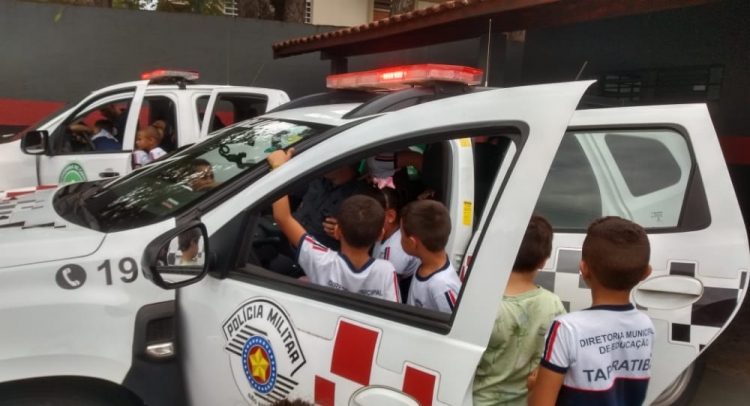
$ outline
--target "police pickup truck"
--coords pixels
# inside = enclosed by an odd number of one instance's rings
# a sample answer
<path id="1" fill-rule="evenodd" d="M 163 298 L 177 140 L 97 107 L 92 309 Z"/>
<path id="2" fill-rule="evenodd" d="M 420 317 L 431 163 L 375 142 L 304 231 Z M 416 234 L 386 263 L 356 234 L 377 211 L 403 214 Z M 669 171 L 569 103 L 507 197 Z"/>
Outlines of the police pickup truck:
<path id="1" fill-rule="evenodd" d="M 734 318 L 746 291 L 750 254 L 740 211 L 707 109 L 702 105 L 577 109 L 591 81 L 491 90 L 474 87 L 482 73 L 465 68 L 424 65 L 328 78 L 332 88 L 407 86 L 411 88 L 378 94 L 366 102 L 336 103 L 361 94 L 346 92 L 314 96 L 321 105 L 284 109 L 228 127 L 160 164 L 111 181 L 80 183 L 21 196 L 0 203 L 10 214 L 0 220 L 0 287 L 0 325 L 5 326 L 0 351 L 0 402 L 53 400 L 59 404 L 122 405 L 157 404 L 266 404 L 286 397 L 313 400 L 320 405 L 470 405 L 474 372 L 486 346 L 509 273 L 532 211 L 545 215 L 555 227 L 553 254 L 537 283 L 557 293 L 570 311 L 590 306 L 590 295 L 577 270 L 586 225 L 598 216 L 616 215 L 639 222 L 650 232 L 653 274 L 633 291 L 632 301 L 652 318 L 657 332 L 647 404 L 683 405 L 700 379 L 701 355 Z M 380 301 L 269 272 L 269 260 L 285 244 L 269 215 L 271 202 L 332 169 L 418 144 L 426 144 L 423 171 L 413 185 L 415 194 L 429 187 L 450 210 L 454 228 L 447 251 L 464 281 L 453 315 Z M 271 172 L 265 158 L 271 151 L 292 146 L 298 153 L 289 163 Z"/>
<path id="2" fill-rule="evenodd" d="M 16 135 L 0 137 L 0 192 L 21 188 L 62 184 L 120 176 L 132 171 L 132 156 L 137 128 L 160 121 L 166 126 L 161 146 L 168 152 L 183 145 L 194 143 L 215 129 L 259 115 L 290 100 L 285 91 L 263 88 L 196 84 L 200 74 L 192 71 L 158 70 L 142 74 L 142 80 L 114 85 L 96 91 L 77 102 L 71 103 L 29 128 Z M 84 122 L 90 129 L 98 120 L 107 118 L 114 126 L 111 130 L 121 143 L 120 150 L 98 150 L 91 140 L 93 134 L 71 124 Z"/>

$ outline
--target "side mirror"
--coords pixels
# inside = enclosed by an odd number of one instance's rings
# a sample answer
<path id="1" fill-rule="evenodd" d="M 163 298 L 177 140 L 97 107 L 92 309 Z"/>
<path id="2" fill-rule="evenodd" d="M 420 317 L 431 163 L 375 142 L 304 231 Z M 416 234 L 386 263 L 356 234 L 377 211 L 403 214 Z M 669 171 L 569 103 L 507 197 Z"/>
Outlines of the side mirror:
<path id="1" fill-rule="evenodd" d="M 209 254 L 208 235 L 205 226 L 199 222 L 191 222 L 168 232 L 160 236 L 147 246 L 143 259 L 143 266 L 145 277 L 163 289 L 174 289 L 190 285 L 199 281 L 206 276 L 209 266 Z"/>
<path id="2" fill-rule="evenodd" d="M 44 155 L 48 153 L 49 147 L 49 135 L 47 131 L 29 131 L 22 136 L 21 143 L 21 148 L 24 153 L 32 155 Z"/>

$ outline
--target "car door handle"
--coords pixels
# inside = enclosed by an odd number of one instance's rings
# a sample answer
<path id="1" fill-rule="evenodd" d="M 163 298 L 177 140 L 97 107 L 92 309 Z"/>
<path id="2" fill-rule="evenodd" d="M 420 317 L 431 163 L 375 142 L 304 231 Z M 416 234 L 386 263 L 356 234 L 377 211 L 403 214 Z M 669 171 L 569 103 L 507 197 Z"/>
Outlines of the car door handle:
<path id="1" fill-rule="evenodd" d="M 666 276 L 658 277 L 647 280 L 637 288 L 638 290 L 650 292 L 656 292 L 678 294 L 693 296 L 701 296 L 703 292 L 703 287 L 700 281 L 694 278 L 684 276 L 670 275 Z"/>
<path id="2" fill-rule="evenodd" d="M 635 303 L 642 307 L 649 309 L 675 310 L 693 304 L 702 297 L 704 289 L 700 280 L 691 277 L 678 275 L 666 275 L 649 279 L 640 284 L 633 292 L 633 299 Z"/>
<path id="3" fill-rule="evenodd" d="M 106 172 L 100 172 L 99 175 L 102 178 L 116 177 L 120 175 L 119 172 L 115 172 L 110 171 Z"/>

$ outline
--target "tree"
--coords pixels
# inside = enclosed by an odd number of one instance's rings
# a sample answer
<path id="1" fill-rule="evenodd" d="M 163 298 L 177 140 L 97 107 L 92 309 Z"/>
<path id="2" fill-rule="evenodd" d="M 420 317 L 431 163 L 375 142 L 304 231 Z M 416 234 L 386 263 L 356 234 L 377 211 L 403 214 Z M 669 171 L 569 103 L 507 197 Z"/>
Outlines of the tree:
<path id="1" fill-rule="evenodd" d="M 237 0 L 238 17 L 248 18 L 267 19 L 275 19 L 275 9 L 269 0 Z"/>
<path id="2" fill-rule="evenodd" d="M 36 2 L 47 3 L 51 3 L 69 5 L 77 5 L 99 7 L 112 7 L 112 0 L 36 0 Z"/>
<path id="3" fill-rule="evenodd" d="M 305 0 L 237 0 L 238 17 L 295 22 L 305 22 Z"/>
<path id="4" fill-rule="evenodd" d="M 417 0 L 391 0 L 391 5 L 390 16 L 395 16 L 395 15 L 407 13 L 416 10 Z"/>
<path id="5" fill-rule="evenodd" d="M 276 10 L 276 14 L 275 19 L 277 20 L 291 22 L 296 22 L 305 23 L 305 11 L 306 7 L 305 0 L 274 0 L 273 4 Z"/>

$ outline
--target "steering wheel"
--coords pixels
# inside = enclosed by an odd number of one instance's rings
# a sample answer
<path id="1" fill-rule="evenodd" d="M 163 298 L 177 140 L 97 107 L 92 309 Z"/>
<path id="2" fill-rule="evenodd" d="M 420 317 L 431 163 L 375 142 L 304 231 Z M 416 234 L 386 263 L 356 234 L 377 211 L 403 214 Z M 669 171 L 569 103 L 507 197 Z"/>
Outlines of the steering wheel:
<path id="1" fill-rule="evenodd" d="M 82 130 L 73 131 L 73 130 L 66 126 L 66 131 L 65 129 L 64 135 L 66 142 L 66 146 L 71 150 L 65 152 L 70 152 L 95 151 L 96 147 L 91 138 L 90 132 Z"/>
<path id="2" fill-rule="evenodd" d="M 256 224 L 252 240 L 252 253 L 249 260 L 254 265 L 260 266 L 268 269 L 270 263 L 280 252 L 280 245 L 285 240 L 281 231 L 273 221 L 272 217 L 260 216 Z"/>

